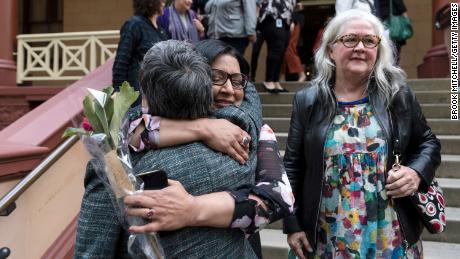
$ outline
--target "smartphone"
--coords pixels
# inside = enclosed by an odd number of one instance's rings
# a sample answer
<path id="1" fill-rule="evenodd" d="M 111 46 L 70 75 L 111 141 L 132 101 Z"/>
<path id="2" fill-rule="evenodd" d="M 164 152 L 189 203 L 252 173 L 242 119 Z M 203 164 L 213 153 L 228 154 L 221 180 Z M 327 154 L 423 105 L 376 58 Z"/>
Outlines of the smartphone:
<path id="1" fill-rule="evenodd" d="M 167 187 L 168 185 L 167 180 L 168 182 L 167 174 L 165 171 L 160 169 L 161 170 L 155 170 L 143 172 L 139 174 L 135 175 L 138 177 L 144 182 L 144 190 L 158 190 Z"/>

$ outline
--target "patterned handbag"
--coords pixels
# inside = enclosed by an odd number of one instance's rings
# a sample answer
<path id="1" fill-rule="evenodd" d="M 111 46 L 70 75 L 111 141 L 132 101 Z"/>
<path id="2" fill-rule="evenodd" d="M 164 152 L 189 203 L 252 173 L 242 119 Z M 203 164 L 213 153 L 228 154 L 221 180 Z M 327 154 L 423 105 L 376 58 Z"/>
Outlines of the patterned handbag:
<path id="1" fill-rule="evenodd" d="M 443 232 L 446 227 L 445 202 L 443 192 L 436 179 L 433 179 L 428 188 L 427 192 L 416 191 L 411 195 L 409 197 L 412 203 L 415 207 L 425 227 L 430 233 L 435 234 Z M 395 162 L 391 168 L 396 172 L 400 167 L 400 161 L 401 151 L 398 128 L 396 120 L 391 120 L 393 128 L 394 143 L 393 144 L 393 154 L 395 157 Z"/>
<path id="2" fill-rule="evenodd" d="M 445 207 L 443 192 L 436 179 L 433 179 L 426 193 L 420 192 L 419 191 L 410 196 L 411 201 L 417 208 L 417 210 L 425 226 L 429 232 L 434 234 L 443 232 L 446 226 Z"/>

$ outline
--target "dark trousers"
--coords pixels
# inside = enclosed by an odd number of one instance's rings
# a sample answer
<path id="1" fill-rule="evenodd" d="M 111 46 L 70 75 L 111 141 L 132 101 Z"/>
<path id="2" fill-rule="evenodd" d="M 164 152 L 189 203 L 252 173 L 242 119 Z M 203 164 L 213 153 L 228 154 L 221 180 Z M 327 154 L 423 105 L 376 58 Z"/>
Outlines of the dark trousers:
<path id="1" fill-rule="evenodd" d="M 255 43 L 254 43 L 252 47 L 251 62 L 251 69 L 250 78 L 252 82 L 255 82 L 256 74 L 257 69 L 258 59 L 260 52 L 262 46 L 265 40 L 260 30 L 260 24 L 258 24 L 256 33 L 257 39 Z"/>
<path id="2" fill-rule="evenodd" d="M 266 69 L 265 82 L 278 82 L 285 51 L 288 45 L 290 34 L 289 26 L 283 23 L 283 26 L 280 28 L 276 27 L 275 19 L 271 17 L 266 17 L 260 25 L 260 31 L 262 36 L 267 43 L 267 50 Z"/>
<path id="3" fill-rule="evenodd" d="M 243 38 L 237 38 L 223 37 L 225 38 L 220 38 L 221 41 L 225 42 L 235 48 L 241 55 L 242 56 L 244 56 L 244 53 L 249 43 L 249 41 L 247 37 Z"/>

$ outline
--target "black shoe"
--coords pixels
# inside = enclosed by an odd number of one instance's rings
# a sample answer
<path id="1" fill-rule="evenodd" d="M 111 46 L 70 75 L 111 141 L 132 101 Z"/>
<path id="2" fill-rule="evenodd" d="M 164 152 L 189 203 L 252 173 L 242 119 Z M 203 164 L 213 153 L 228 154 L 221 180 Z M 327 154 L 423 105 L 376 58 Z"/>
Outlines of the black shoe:
<path id="1" fill-rule="evenodd" d="M 273 88 L 274 89 L 270 89 L 267 87 L 265 82 L 263 82 L 263 86 L 264 88 L 267 92 L 276 94 L 279 93 L 279 89 Z"/>
<path id="2" fill-rule="evenodd" d="M 289 92 L 287 89 L 283 88 L 281 89 L 275 89 L 278 90 L 280 92 Z"/>
<path id="3" fill-rule="evenodd" d="M 280 87 L 281 88 L 279 88 L 275 86 L 275 90 L 279 93 L 280 92 L 290 92 L 288 90 L 284 88 L 278 83 L 276 84 L 274 85 L 276 85 Z"/>

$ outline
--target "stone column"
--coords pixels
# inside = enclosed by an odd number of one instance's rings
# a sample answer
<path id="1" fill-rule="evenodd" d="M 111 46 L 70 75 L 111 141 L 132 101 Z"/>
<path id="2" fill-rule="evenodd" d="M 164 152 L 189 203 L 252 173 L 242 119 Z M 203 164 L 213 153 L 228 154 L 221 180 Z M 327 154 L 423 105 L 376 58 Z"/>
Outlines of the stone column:
<path id="1" fill-rule="evenodd" d="M 449 54 L 447 49 L 446 44 L 450 44 L 449 42 L 445 43 L 444 40 L 444 35 L 443 31 L 437 30 L 434 28 L 435 18 L 436 13 L 443 7 L 447 4 L 454 2 L 451 0 L 433 0 L 432 5 L 432 22 L 431 26 L 432 30 L 432 47 L 427 52 L 424 57 L 423 63 L 417 67 L 418 77 L 421 78 L 426 78 L 449 77 Z M 456 0 L 457 2 L 460 0 Z"/>
<path id="2" fill-rule="evenodd" d="M 18 17 L 17 12 L 18 0 L 1 0 L 0 3 L 0 69 L 0 86 L 16 86 L 16 64 L 13 58 L 14 45 L 16 44 L 16 40 Z"/>

